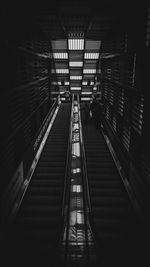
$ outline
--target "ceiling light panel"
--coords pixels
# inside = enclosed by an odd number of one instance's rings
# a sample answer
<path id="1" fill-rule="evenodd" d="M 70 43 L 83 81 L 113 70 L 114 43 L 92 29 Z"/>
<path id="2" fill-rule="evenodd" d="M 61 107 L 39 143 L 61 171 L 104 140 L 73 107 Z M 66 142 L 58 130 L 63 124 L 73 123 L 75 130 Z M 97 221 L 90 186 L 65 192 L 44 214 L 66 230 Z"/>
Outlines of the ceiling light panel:
<path id="1" fill-rule="evenodd" d="M 99 57 L 99 53 L 85 53 L 84 56 L 85 59 L 98 59 Z"/>
<path id="2" fill-rule="evenodd" d="M 82 95 L 91 95 L 93 93 L 91 92 L 81 92 Z"/>
<path id="3" fill-rule="evenodd" d="M 67 85 L 71 84 L 67 81 L 63 84 Z"/>
<path id="4" fill-rule="evenodd" d="M 83 50 L 84 48 L 84 39 L 68 39 L 68 46 L 69 50 Z"/>
<path id="5" fill-rule="evenodd" d="M 95 74 L 96 73 L 96 69 L 84 69 L 83 72 L 85 74 Z"/>
<path id="6" fill-rule="evenodd" d="M 87 85 L 87 81 L 83 81 L 82 84 L 83 85 Z"/>
<path id="7" fill-rule="evenodd" d="M 70 80 L 82 80 L 82 76 L 70 76 Z"/>
<path id="8" fill-rule="evenodd" d="M 74 90 L 78 91 L 81 90 L 81 87 L 70 87 L 70 90 Z"/>
<path id="9" fill-rule="evenodd" d="M 56 69 L 56 73 L 59 74 L 68 74 L 69 72 L 69 70 L 67 69 Z"/>
<path id="10" fill-rule="evenodd" d="M 91 80 L 90 85 L 94 85 L 94 81 L 92 81 Z"/>
<path id="11" fill-rule="evenodd" d="M 77 62 L 71 61 L 73 62 L 69 62 L 69 66 L 72 67 L 82 67 L 83 66 L 83 62 Z"/>
<path id="12" fill-rule="evenodd" d="M 85 101 L 90 101 L 92 99 L 89 97 L 81 97 L 81 102 L 82 100 Z"/>
<path id="13" fill-rule="evenodd" d="M 53 53 L 53 58 L 56 59 L 68 59 L 68 53 Z"/>

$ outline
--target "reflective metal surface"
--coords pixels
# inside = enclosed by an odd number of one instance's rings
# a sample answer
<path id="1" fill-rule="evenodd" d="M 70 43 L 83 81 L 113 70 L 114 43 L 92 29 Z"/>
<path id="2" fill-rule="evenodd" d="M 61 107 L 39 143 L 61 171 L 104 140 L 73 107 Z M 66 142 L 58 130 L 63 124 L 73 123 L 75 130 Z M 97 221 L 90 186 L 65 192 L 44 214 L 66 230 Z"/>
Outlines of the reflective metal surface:
<path id="1" fill-rule="evenodd" d="M 83 175 L 81 165 L 81 150 L 80 141 L 79 106 L 78 102 L 74 100 L 73 109 L 72 133 L 71 152 L 71 164 L 70 191 L 70 200 L 68 210 L 68 221 L 64 231 L 63 240 L 63 244 L 65 252 L 66 258 L 66 265 L 74 263 L 78 264 L 82 264 L 84 267 L 89 260 L 90 254 L 90 249 L 92 252 L 91 257 L 93 257 L 94 241 L 86 212 L 88 210 L 85 206 L 84 200 L 83 179 Z"/>

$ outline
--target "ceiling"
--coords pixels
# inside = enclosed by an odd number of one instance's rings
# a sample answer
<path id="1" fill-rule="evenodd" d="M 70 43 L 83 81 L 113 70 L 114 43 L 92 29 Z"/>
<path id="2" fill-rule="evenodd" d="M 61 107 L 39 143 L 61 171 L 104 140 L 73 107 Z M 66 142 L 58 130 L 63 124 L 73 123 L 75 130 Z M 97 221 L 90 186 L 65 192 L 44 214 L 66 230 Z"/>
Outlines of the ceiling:
<path id="1" fill-rule="evenodd" d="M 91 1 L 80 0 L 73 1 L 54 0 L 44 7 L 39 4 L 31 8 L 31 7 L 21 5 L 16 7 L 9 5 L 9 8 L 5 7 L 7 11 L 7 18 L 9 16 L 12 26 L 14 22 L 14 29 L 17 28 L 16 36 L 24 34 L 23 33 L 25 29 L 27 33 L 30 26 L 40 29 L 44 37 L 49 40 L 51 64 L 51 82 L 53 93 L 62 93 L 68 90 L 72 92 L 77 91 L 84 95 L 89 95 L 94 92 L 98 92 L 100 88 L 100 65 L 102 56 L 110 54 L 110 48 L 103 48 L 103 43 L 113 36 L 119 36 L 121 31 L 124 39 L 125 35 L 125 31 L 135 26 L 133 19 L 133 15 L 134 13 L 134 18 L 139 17 L 138 7 L 136 2 L 136 8 L 126 1 L 120 3 L 120 1 L 107 0 Z M 14 38 L 15 33 L 13 30 L 12 38 Z M 21 26 L 21 31 L 19 31 L 19 23 Z M 137 24 L 138 19 L 134 20 Z M 10 22 L 8 26 L 10 29 Z"/>
<path id="2" fill-rule="evenodd" d="M 75 92 L 79 92 L 84 96 L 90 96 L 93 92 L 95 93 L 99 91 L 100 85 L 100 58 L 102 54 L 101 48 L 101 44 L 104 39 L 108 37 L 113 28 L 115 29 L 117 24 L 118 18 L 115 11 L 114 13 L 108 7 L 103 5 L 100 7 L 93 6 L 91 1 L 90 5 L 84 1 L 69 2 L 65 1 L 59 5 L 53 5 L 52 9 L 42 8 L 37 8 L 35 19 L 36 23 L 49 39 L 51 48 L 51 58 L 53 62 L 51 72 L 51 80 L 53 93 L 58 93 L 62 94 L 66 91 Z"/>

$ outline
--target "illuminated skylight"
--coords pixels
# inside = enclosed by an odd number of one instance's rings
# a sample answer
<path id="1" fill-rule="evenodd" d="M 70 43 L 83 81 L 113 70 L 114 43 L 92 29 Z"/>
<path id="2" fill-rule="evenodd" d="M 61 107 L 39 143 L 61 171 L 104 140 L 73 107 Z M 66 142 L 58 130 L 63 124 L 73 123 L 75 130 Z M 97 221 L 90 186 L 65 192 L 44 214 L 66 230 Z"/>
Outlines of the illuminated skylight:
<path id="1" fill-rule="evenodd" d="M 81 87 L 72 87 L 69 89 L 74 90 L 81 90 Z"/>
<path id="2" fill-rule="evenodd" d="M 82 76 L 70 76 L 70 80 L 82 80 Z"/>
<path id="3" fill-rule="evenodd" d="M 85 53 L 84 56 L 85 59 L 98 59 L 99 57 L 99 53 Z"/>
<path id="4" fill-rule="evenodd" d="M 53 53 L 53 57 L 56 59 L 67 59 L 68 58 L 68 54 L 66 53 Z"/>
<path id="5" fill-rule="evenodd" d="M 66 80 L 65 85 L 69 85 L 69 82 L 67 81 Z"/>
<path id="6" fill-rule="evenodd" d="M 56 69 L 56 73 L 62 74 L 66 74 L 70 72 L 69 71 L 68 69 Z"/>
<path id="7" fill-rule="evenodd" d="M 92 81 L 91 80 L 90 85 L 94 85 L 94 81 Z"/>
<path id="8" fill-rule="evenodd" d="M 83 72 L 85 74 L 95 74 L 96 73 L 96 69 L 84 69 Z"/>
<path id="9" fill-rule="evenodd" d="M 91 99 L 91 97 L 81 97 L 81 102 L 82 100 L 86 101 L 90 101 Z"/>
<path id="10" fill-rule="evenodd" d="M 68 39 L 68 44 L 69 50 L 83 50 L 84 48 L 84 39 Z"/>
<path id="11" fill-rule="evenodd" d="M 83 62 L 69 62 L 69 66 L 72 67 L 82 67 L 83 66 Z"/>
<path id="12" fill-rule="evenodd" d="M 87 85 L 87 81 L 83 81 L 82 84 L 83 85 Z"/>
<path id="13" fill-rule="evenodd" d="M 81 92 L 82 95 L 91 95 L 93 93 L 91 92 Z"/>

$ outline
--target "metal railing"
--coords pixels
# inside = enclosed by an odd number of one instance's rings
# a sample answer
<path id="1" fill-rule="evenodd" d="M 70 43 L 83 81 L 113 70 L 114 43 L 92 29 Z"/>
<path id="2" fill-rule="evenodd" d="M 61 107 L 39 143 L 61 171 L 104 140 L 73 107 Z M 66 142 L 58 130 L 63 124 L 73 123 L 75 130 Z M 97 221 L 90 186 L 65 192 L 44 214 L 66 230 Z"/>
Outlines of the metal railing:
<path id="1" fill-rule="evenodd" d="M 7 233 L 7 228 L 11 227 L 18 212 L 25 195 L 30 182 L 34 172 L 45 144 L 51 128 L 57 114 L 56 109 L 58 108 L 59 110 L 59 99 L 57 99 L 53 104 L 50 110 L 42 124 L 37 134 L 37 138 L 44 126 L 44 130 L 35 149 L 34 156 L 32 160 L 31 164 L 26 176 L 24 178 L 23 183 L 19 189 L 19 191 L 16 196 L 15 200 L 11 203 L 11 199 L 10 201 L 9 198 L 10 189 L 8 185 L 8 187 L 4 193 L 4 194 L 2 199 L 4 214 L 2 210 L 2 217 L 3 223 L 6 231 Z M 35 140 L 34 140 L 31 145 L 34 151 L 34 148 Z M 49 128 L 49 132 L 47 132 L 48 130 Z M 9 200 L 9 204 L 8 201 L 8 199 Z"/>

